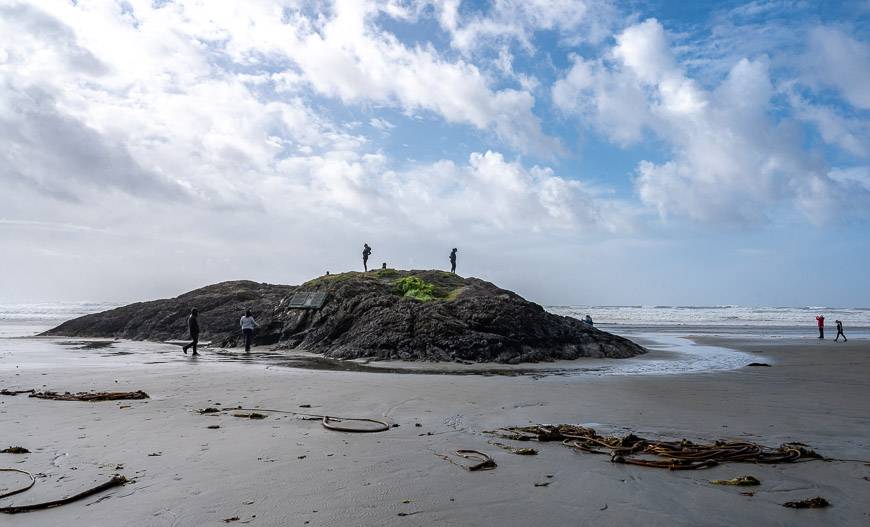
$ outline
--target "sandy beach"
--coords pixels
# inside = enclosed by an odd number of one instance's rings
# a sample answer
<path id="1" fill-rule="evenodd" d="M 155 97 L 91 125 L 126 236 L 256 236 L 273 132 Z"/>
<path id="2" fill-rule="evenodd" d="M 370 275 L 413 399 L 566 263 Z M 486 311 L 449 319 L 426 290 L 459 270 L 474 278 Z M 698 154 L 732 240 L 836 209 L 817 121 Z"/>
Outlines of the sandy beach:
<path id="1" fill-rule="evenodd" d="M 121 473 L 134 482 L 61 508 L 3 517 L 2 525 L 214 525 L 240 523 L 271 525 L 866 525 L 870 517 L 870 466 L 856 461 L 818 461 L 770 466 L 732 463 L 706 470 L 674 471 L 611 464 L 607 457 L 575 452 L 557 443 L 513 445 L 537 447 L 538 456 L 518 456 L 492 445 L 486 429 L 535 423 L 577 423 L 620 434 L 632 432 L 648 438 L 707 440 L 741 438 L 771 446 L 800 440 L 831 459 L 867 459 L 870 430 L 870 345 L 864 340 L 838 345 L 800 340 L 778 342 L 706 338 L 704 344 L 733 347 L 772 367 L 745 367 L 727 371 L 662 375 L 431 375 L 328 371 L 282 367 L 264 363 L 188 359 L 172 346 L 122 342 L 114 344 L 117 361 L 135 361 L 121 350 L 156 346 L 166 360 L 132 366 L 102 359 L 86 367 L 60 362 L 25 363 L 26 349 L 58 349 L 57 340 L 21 339 L 1 355 L 0 388 L 19 389 L 146 391 L 149 400 L 87 403 L 41 400 L 22 395 L 0 397 L 0 442 L 31 449 L 28 455 L 0 454 L 0 464 L 39 473 L 37 485 L 26 493 L 4 500 L 2 505 L 30 503 L 65 496 Z M 196 413 L 197 408 L 240 406 L 382 419 L 398 426 L 379 434 L 351 434 L 327 430 L 318 423 L 275 413 L 262 420 Z M 495 470 L 471 473 L 440 457 L 460 448 L 488 452 L 499 465 Z M 712 485 L 709 480 L 751 474 L 763 481 L 751 497 L 739 494 L 744 488 Z M 824 510 L 791 510 L 781 503 L 819 495 L 833 504 Z M 4 474 L 0 487 L 11 487 L 23 481 Z M 67 351 L 83 356 L 107 349 Z"/>

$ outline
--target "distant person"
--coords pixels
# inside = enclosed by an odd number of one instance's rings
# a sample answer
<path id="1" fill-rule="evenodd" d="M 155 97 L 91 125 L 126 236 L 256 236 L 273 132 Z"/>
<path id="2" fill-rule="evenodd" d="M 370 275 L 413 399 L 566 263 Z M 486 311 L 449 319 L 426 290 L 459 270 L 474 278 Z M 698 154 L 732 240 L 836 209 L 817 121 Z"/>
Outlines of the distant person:
<path id="1" fill-rule="evenodd" d="M 822 315 L 818 315 L 815 317 L 817 322 L 819 333 L 819 339 L 824 339 L 824 323 L 825 317 Z"/>
<path id="2" fill-rule="evenodd" d="M 587 314 L 584 321 L 589 325 L 592 326 L 594 325 L 591 316 Z"/>
<path id="3" fill-rule="evenodd" d="M 457 249 L 458 248 L 453 248 L 450 254 L 449 258 L 451 265 L 451 273 L 455 273 L 456 269 Z"/>
<path id="4" fill-rule="evenodd" d="M 192 355 L 195 356 L 199 355 L 197 351 L 197 347 L 200 328 L 198 322 L 198 309 L 193 308 L 187 320 L 190 338 L 192 339 L 192 342 L 182 347 L 183 352 L 187 354 L 188 348 L 192 348 Z"/>
<path id="5" fill-rule="evenodd" d="M 248 309 L 240 320 L 240 325 L 244 335 L 245 343 L 245 351 L 249 352 L 253 342 L 253 334 L 254 330 L 258 325 L 253 316 L 250 309 Z"/>
<path id="6" fill-rule="evenodd" d="M 835 320 L 837 330 L 837 334 L 835 338 L 836 343 L 841 335 L 844 339 L 844 342 L 847 342 L 847 339 L 843 331 L 843 325 L 841 321 L 839 320 Z"/>
<path id="7" fill-rule="evenodd" d="M 387 263 L 385 262 L 382 263 L 382 268 L 380 269 L 385 270 L 387 269 Z"/>
<path id="8" fill-rule="evenodd" d="M 367 271 L 367 263 L 368 259 L 372 252 L 372 250 L 370 246 L 366 243 L 365 242 L 364 247 L 364 248 L 362 253 L 364 266 L 364 271 L 368 272 Z"/>

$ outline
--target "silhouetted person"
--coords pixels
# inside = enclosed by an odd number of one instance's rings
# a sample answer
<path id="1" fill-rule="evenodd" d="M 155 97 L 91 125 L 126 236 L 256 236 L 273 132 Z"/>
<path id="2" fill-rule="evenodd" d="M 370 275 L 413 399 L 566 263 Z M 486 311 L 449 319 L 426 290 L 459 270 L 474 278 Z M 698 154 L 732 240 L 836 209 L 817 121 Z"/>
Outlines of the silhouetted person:
<path id="1" fill-rule="evenodd" d="M 816 319 L 819 331 L 819 339 L 824 339 L 824 322 L 825 318 L 823 315 L 819 315 L 815 317 L 817 318 Z"/>
<path id="2" fill-rule="evenodd" d="M 387 269 L 387 263 L 385 262 L 382 263 L 382 268 L 380 269 L 385 270 Z"/>
<path id="3" fill-rule="evenodd" d="M 249 309 L 245 311 L 245 315 L 240 318 L 240 325 L 244 334 L 245 344 L 245 351 L 249 352 L 253 342 L 253 334 L 254 330 L 258 325 Z"/>
<path id="4" fill-rule="evenodd" d="M 449 257 L 451 265 L 451 273 L 455 273 L 456 268 L 457 248 L 453 248 L 451 252 Z"/>
<path id="5" fill-rule="evenodd" d="M 837 330 L 837 334 L 835 338 L 836 343 L 841 335 L 844 339 L 844 342 L 847 342 L 848 339 L 846 337 L 843 331 L 843 325 L 841 321 L 837 320 L 835 321 Z"/>
<path id="6" fill-rule="evenodd" d="M 593 326 L 593 320 L 590 315 L 587 314 L 585 317 L 584 322 L 591 326 Z"/>
<path id="7" fill-rule="evenodd" d="M 366 242 L 362 253 L 364 266 L 364 269 L 367 273 L 367 263 L 368 259 L 372 252 L 371 248 Z"/>
<path id="8" fill-rule="evenodd" d="M 190 337 L 193 341 L 182 348 L 184 353 L 187 354 L 187 349 L 192 347 L 192 355 L 198 355 L 197 348 L 199 333 L 200 330 L 198 322 L 198 310 L 193 307 L 187 321 Z"/>

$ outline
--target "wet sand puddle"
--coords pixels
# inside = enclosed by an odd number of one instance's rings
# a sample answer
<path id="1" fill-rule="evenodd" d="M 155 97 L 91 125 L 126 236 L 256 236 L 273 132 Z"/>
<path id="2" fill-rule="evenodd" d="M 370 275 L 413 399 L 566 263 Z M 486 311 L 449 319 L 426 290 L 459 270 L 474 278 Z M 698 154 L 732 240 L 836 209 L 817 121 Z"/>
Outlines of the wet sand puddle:
<path id="1" fill-rule="evenodd" d="M 226 363 L 260 365 L 272 367 L 343 372 L 431 375 L 525 376 L 537 378 L 554 376 L 655 375 L 730 370 L 745 366 L 753 361 L 752 355 L 720 347 L 697 345 L 687 338 L 671 335 L 643 333 L 629 336 L 643 341 L 650 351 L 648 355 L 627 359 L 583 359 L 517 366 L 492 364 L 456 363 L 407 363 L 396 361 L 379 361 L 343 360 L 308 354 L 268 350 L 245 353 L 238 350 L 201 346 L 199 356 L 185 355 L 177 344 L 105 339 L 61 339 L 44 337 L 0 339 L 0 369 L 13 369 L 23 366 L 36 367 L 69 366 L 71 360 L 83 367 L 110 367 L 180 363 Z"/>
<path id="2" fill-rule="evenodd" d="M 215 362 L 242 363 L 264 365 L 271 367 L 282 367 L 313 370 L 348 372 L 404 374 L 431 375 L 479 375 L 484 376 L 565 375 L 582 371 L 578 368 L 569 368 L 547 369 L 541 368 L 509 369 L 496 367 L 488 368 L 473 368 L 453 369 L 417 366 L 422 363 L 414 363 L 413 367 L 373 366 L 368 361 L 344 360 L 312 355 L 301 355 L 277 351 L 258 351 L 245 353 L 218 348 L 207 348 L 195 359 Z M 188 357 L 182 356 L 176 360 L 184 360 Z"/>
<path id="3" fill-rule="evenodd" d="M 73 349 L 80 350 L 94 350 L 112 348 L 114 344 L 114 341 L 106 341 L 100 340 L 98 341 L 86 340 L 80 341 L 67 341 L 57 342 L 58 345 L 69 346 Z M 126 353 L 132 353 L 131 351 Z"/>
<path id="4" fill-rule="evenodd" d="M 372 365 L 366 361 L 334 359 L 315 355 L 304 355 L 271 350 L 246 353 L 235 350 L 211 347 L 200 347 L 198 356 L 183 353 L 178 345 L 152 342 L 102 339 L 80 339 L 74 340 L 39 337 L 0 339 L 0 350 L 10 357 L 14 356 L 16 361 L 0 361 L 0 368 L 68 366 L 72 363 L 82 367 L 109 367 L 166 364 L 199 363 L 223 363 L 263 365 L 269 368 L 273 367 L 340 372 L 434 375 L 523 376 L 560 376 L 596 372 L 601 368 L 559 367 L 508 367 L 466 364 L 453 364 L 428 366 L 423 363 L 412 363 L 400 366 L 388 364 Z"/>
<path id="5" fill-rule="evenodd" d="M 45 358 L 48 363 L 69 365 L 70 354 L 74 353 L 84 366 L 107 366 L 193 362 L 249 364 L 312 370 L 343 372 L 434 375 L 521 376 L 545 377 L 560 376 L 667 374 L 730 370 L 745 366 L 754 360 L 750 354 L 719 347 L 698 345 L 680 336 L 645 333 L 631 336 L 643 340 L 650 351 L 647 355 L 629 359 L 584 359 L 518 366 L 464 363 L 432 364 L 423 363 L 375 362 L 334 359 L 321 356 L 269 350 L 246 353 L 229 349 L 209 347 L 200 348 L 201 353 L 196 356 L 182 354 L 179 345 L 134 341 L 99 339 L 0 339 L 0 347 L 6 347 L 12 342 L 26 344 L 34 359 Z"/>

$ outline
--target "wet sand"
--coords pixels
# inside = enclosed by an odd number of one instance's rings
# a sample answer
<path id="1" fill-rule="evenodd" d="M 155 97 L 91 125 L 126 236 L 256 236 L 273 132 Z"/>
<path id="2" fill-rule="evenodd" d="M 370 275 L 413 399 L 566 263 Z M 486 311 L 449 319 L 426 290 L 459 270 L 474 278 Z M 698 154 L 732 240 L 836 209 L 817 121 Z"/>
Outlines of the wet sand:
<path id="1" fill-rule="evenodd" d="M 803 441 L 830 458 L 870 459 L 870 343 L 771 342 L 704 339 L 703 344 L 735 346 L 772 367 L 747 367 L 731 371 L 669 375 L 527 375 L 523 376 L 419 375 L 314 370 L 183 358 L 180 352 L 161 363 L 86 368 L 49 363 L 13 368 L 17 352 L 3 353 L 0 388 L 19 389 L 147 391 L 151 400 L 89 403 L 0 396 L 0 442 L 31 449 L 30 455 L 0 454 L 0 464 L 44 474 L 31 491 L 2 501 L 1 505 L 29 503 L 67 495 L 121 472 L 135 482 L 74 504 L 55 509 L 2 518 L 2 525 L 222 525 L 231 518 L 257 525 L 868 525 L 870 516 L 870 467 L 860 462 L 821 461 L 773 466 L 730 464 L 706 470 L 679 472 L 611 464 L 607 457 L 576 453 L 558 444 L 536 444 L 538 456 L 518 456 L 491 445 L 483 431 L 503 426 L 560 422 L 588 424 L 604 432 L 633 432 L 649 438 L 706 440 L 739 438 L 774 446 L 787 441 Z M 219 404 L 224 407 L 245 406 L 384 419 L 399 426 L 379 434 L 349 434 L 326 430 L 317 422 L 272 414 L 262 420 L 200 415 L 194 410 Z M 467 472 L 438 456 L 463 447 L 490 453 L 500 466 L 491 472 Z M 744 475 L 753 474 L 763 482 L 752 497 L 739 494 L 747 489 L 712 485 L 707 481 Z M 833 504 L 825 510 L 786 510 L 781 503 L 821 495 Z M 20 481 L 3 474 L 0 489 Z M 109 352 L 99 347 L 75 353 Z"/>

